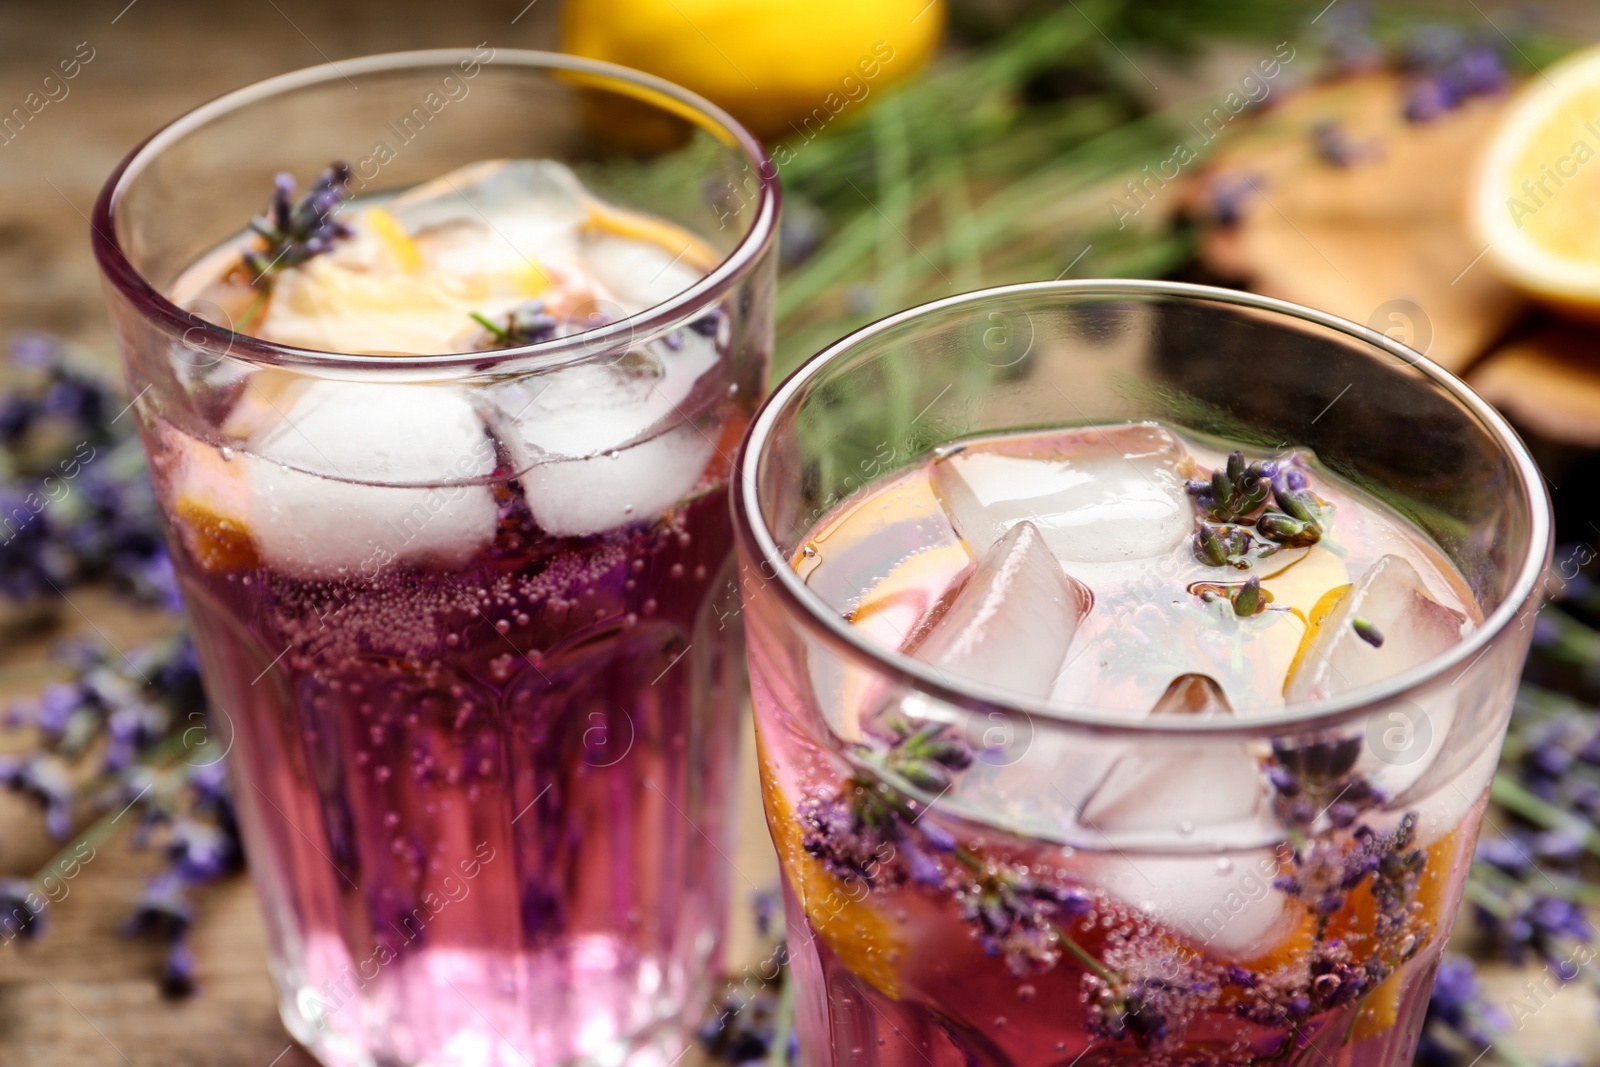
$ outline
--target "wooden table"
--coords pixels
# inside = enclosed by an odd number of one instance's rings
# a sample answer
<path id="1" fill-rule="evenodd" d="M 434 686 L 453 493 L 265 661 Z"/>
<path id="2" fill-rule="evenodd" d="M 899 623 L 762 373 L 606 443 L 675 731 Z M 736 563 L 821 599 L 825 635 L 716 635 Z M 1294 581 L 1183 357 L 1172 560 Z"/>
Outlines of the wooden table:
<path id="1" fill-rule="evenodd" d="M 25 329 L 43 329 L 76 341 L 111 367 L 111 343 L 87 238 L 87 215 L 105 175 L 133 145 L 164 122 L 222 92 L 283 71 L 357 54 L 488 41 L 498 47 L 550 47 L 555 43 L 558 0 L 487 0 L 467 6 L 426 0 L 348 3 L 305 0 L 215 0 L 204 5 L 177 5 L 164 0 L 54 0 L 47 4 L 0 3 L 0 111 L 8 111 L 82 43 L 94 53 L 64 98 L 50 104 L 12 141 L 0 145 L 0 338 Z M 261 919 L 247 878 L 233 878 L 201 893 L 193 943 L 199 963 L 200 995 L 178 1003 L 162 999 L 156 987 L 163 947 L 119 937 L 117 930 L 141 884 L 158 867 L 157 858 L 114 841 L 72 882 L 69 896 L 49 910 L 49 935 L 33 944 L 0 948 L 0 1066 L 73 1067 L 312 1067 L 314 1061 L 289 1041 L 278 1020 L 266 970 Z M 78 593 L 59 613 L 60 631 L 35 629 L 31 641 L 0 635 L 0 664 L 45 664 L 55 635 L 89 632 L 88 618 L 115 642 L 134 644 L 156 624 L 106 597 Z M 1537 1059 L 1600 1060 L 1593 996 L 1575 985 L 1551 997 L 1515 1039 Z M 736 898 L 775 883 L 775 866 L 760 818 L 749 759 L 741 785 L 741 843 L 733 861 Z M 54 851 L 37 829 L 37 818 L 15 799 L 0 795 L 0 873 L 32 871 Z M 761 955 L 747 907 L 739 906 L 730 936 L 735 964 Z M 1495 967 L 1485 973 L 1492 1000 L 1505 1005 L 1532 975 Z M 1596 21 L 1590 0 L 1545 4 L 1570 20 Z M 2 684 L 0 703 L 20 690 L 17 684 Z"/>

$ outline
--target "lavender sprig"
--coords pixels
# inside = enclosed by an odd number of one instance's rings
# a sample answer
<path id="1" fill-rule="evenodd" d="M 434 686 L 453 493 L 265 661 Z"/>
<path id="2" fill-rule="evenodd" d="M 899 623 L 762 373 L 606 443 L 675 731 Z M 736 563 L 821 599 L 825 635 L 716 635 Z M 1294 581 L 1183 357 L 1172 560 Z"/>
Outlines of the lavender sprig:
<path id="1" fill-rule="evenodd" d="M 927 888 L 952 886 L 981 942 L 992 955 L 1003 956 L 1012 972 L 1020 974 L 1051 969 L 1065 952 L 1109 986 L 1122 989 L 1122 979 L 1084 949 L 1061 926 L 1063 921 L 1087 913 L 1092 902 L 1081 890 L 1055 885 L 1013 865 L 994 862 L 958 842 L 934 820 L 922 818 L 914 799 L 892 783 L 898 779 L 926 792 L 943 793 L 974 758 L 970 747 L 943 723 L 915 725 L 897 712 L 884 716 L 882 729 L 888 736 L 855 746 L 853 757 L 861 768 L 833 792 L 809 796 L 799 806 L 804 848 L 835 876 L 876 886 L 907 882 Z M 965 876 L 946 867 L 945 856 L 964 870 Z"/>
<path id="2" fill-rule="evenodd" d="M 475 350 L 488 350 L 537 344 L 551 339 L 557 334 L 558 320 L 547 312 L 545 302 L 538 298 L 520 304 L 505 315 L 503 321 L 493 320 L 477 312 L 472 312 L 470 317 L 482 327 L 484 332 L 474 346 Z"/>
<path id="3" fill-rule="evenodd" d="M 331 250 L 337 242 L 354 236 L 353 231 L 336 217 L 336 209 L 351 196 L 348 186 L 352 173 L 349 163 L 333 162 L 315 181 L 299 201 L 293 200 L 296 184 L 292 175 L 280 172 L 275 178 L 273 196 L 267 212 L 251 221 L 250 228 L 265 242 L 262 248 L 244 251 L 243 260 L 255 285 L 265 287 L 278 272 L 296 267 L 317 256 Z"/>

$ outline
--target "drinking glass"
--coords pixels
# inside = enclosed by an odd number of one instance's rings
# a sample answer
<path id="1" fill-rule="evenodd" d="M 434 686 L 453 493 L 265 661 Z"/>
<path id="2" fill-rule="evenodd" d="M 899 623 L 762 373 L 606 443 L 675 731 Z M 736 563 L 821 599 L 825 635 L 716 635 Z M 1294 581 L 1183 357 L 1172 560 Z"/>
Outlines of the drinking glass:
<path id="1" fill-rule="evenodd" d="M 1503 419 L 1454 377 L 1389 338 L 1317 311 L 1247 294 L 1178 283 L 1075 281 L 1020 285 L 962 295 L 896 314 L 837 343 L 798 369 L 759 411 L 739 457 L 734 503 L 766 817 L 782 864 L 801 1062 L 912 1067 L 983 1064 L 1301 1064 L 1312 1067 L 1409 1064 L 1473 852 L 1550 549 L 1549 505 L 1534 463 Z M 1332 700 L 1202 718 L 1022 701 L 1002 688 L 958 678 L 865 639 L 796 573 L 808 553 L 831 551 L 815 528 L 861 488 L 972 435 L 1138 420 L 1269 450 L 1302 448 L 1406 517 L 1435 541 L 1468 582 L 1485 621 L 1445 654 Z M 1272 818 L 1231 822 L 1199 799 L 1145 821 L 1108 828 L 1083 815 L 1083 795 L 1114 766 L 1157 788 L 1164 774 L 1256 776 Z M 944 775 L 902 774 L 860 724 L 880 708 L 897 707 L 906 733 L 940 725 L 974 757 L 970 767 Z M 896 527 L 884 529 L 885 567 L 915 549 Z M 1130 619 L 1125 638 L 1145 642 L 1159 671 L 1159 643 Z"/>
<path id="2" fill-rule="evenodd" d="M 725 488 L 735 445 L 763 391 L 771 344 L 777 189 L 761 146 L 714 105 L 654 77 L 572 57 L 480 47 L 351 59 L 271 79 L 208 103 L 153 135 L 111 174 L 94 212 L 94 245 L 199 658 L 266 927 L 281 1013 L 291 1033 L 327 1065 L 535 1065 L 673 1058 L 683 1047 L 685 1005 L 700 1004 L 717 969 L 725 914 L 737 721 L 745 694 L 741 633 L 721 621 L 734 566 Z M 231 329 L 222 308 L 170 301 L 173 280 L 262 211 L 279 171 L 307 180 L 334 160 L 349 161 L 355 195 L 396 192 L 478 160 L 558 160 L 604 201 L 676 224 L 715 251 L 717 265 L 681 294 L 629 318 L 592 307 L 595 329 L 504 351 L 414 356 L 359 355 L 288 348 Z M 349 423 L 276 455 L 239 432 L 228 414 L 248 396 L 273 408 L 299 388 L 339 397 Z M 638 376 L 678 358 L 687 337 L 709 366 L 649 424 L 634 425 L 606 390 L 610 371 Z M 524 428 L 530 410 L 549 420 L 532 464 L 513 461 L 504 430 Z M 488 547 L 474 548 L 466 530 L 487 528 Z"/>

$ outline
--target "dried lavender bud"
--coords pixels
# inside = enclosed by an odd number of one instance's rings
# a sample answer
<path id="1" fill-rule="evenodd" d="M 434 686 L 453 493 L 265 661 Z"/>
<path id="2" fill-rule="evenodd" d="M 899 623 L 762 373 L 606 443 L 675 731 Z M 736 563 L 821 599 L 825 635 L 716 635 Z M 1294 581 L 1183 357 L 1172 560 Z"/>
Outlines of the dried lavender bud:
<path id="1" fill-rule="evenodd" d="M 335 218 L 336 208 L 351 195 L 348 188 L 352 170 L 347 162 L 334 162 L 320 175 L 299 202 L 292 201 L 296 183 L 291 175 L 282 172 L 275 178 L 273 198 L 267 213 L 251 221 L 250 227 L 265 243 L 263 248 L 246 251 L 242 257 L 255 285 L 264 285 L 277 272 L 295 267 L 316 256 L 331 250 L 337 242 L 353 236 L 353 231 Z"/>
<path id="2" fill-rule="evenodd" d="M 1225 566 L 1228 561 L 1228 553 L 1215 528 L 1208 524 L 1203 524 L 1195 536 L 1193 547 L 1195 558 L 1200 562 L 1209 566 L 1218 567 Z"/>
<path id="3" fill-rule="evenodd" d="M 1274 741 L 1273 754 L 1278 766 L 1302 787 L 1319 787 L 1344 778 L 1354 767 L 1360 755 L 1363 741 L 1360 736 L 1302 742 Z"/>
<path id="4" fill-rule="evenodd" d="M 1264 477 L 1247 475 L 1243 483 L 1244 487 L 1239 506 L 1239 515 L 1244 516 L 1251 516 L 1266 504 L 1271 492 L 1270 482 Z"/>
<path id="5" fill-rule="evenodd" d="M 1214 506 L 1214 516 L 1223 522 L 1236 516 L 1238 499 L 1236 489 L 1223 470 L 1219 469 L 1213 472 L 1210 488 Z"/>
<path id="6" fill-rule="evenodd" d="M 1246 467 L 1242 451 L 1235 450 L 1228 455 L 1225 462 L 1225 473 L 1229 484 L 1233 486 L 1239 486 L 1243 479 Z"/>
<path id="7" fill-rule="evenodd" d="M 1258 519 L 1255 529 L 1260 536 L 1285 547 L 1307 547 L 1317 543 L 1322 538 L 1317 524 L 1303 521 L 1278 511 L 1269 510 Z"/>
<path id="8" fill-rule="evenodd" d="M 1337 120 L 1322 120 L 1313 127 L 1313 140 L 1318 156 L 1331 166 L 1343 169 L 1351 167 L 1363 157 L 1365 151 L 1353 142 L 1342 125 Z"/>
<path id="9" fill-rule="evenodd" d="M 1242 617 L 1250 617 L 1265 610 L 1266 603 L 1258 577 L 1251 577 L 1230 596 L 1235 615 Z"/>
<path id="10" fill-rule="evenodd" d="M 164 996 L 175 999 L 191 996 L 196 988 L 195 959 L 186 942 L 179 940 L 172 947 L 164 964 L 159 986 Z"/>
<path id="11" fill-rule="evenodd" d="M 1357 617 L 1351 620 L 1351 627 L 1358 637 L 1374 648 L 1381 648 L 1384 642 L 1384 636 L 1371 621 L 1363 617 Z"/>
<path id="12" fill-rule="evenodd" d="M 1274 488 L 1274 494 L 1278 507 L 1290 516 L 1312 526 L 1320 527 L 1319 506 L 1305 489 L 1295 489 L 1288 485 L 1288 478 Z"/>

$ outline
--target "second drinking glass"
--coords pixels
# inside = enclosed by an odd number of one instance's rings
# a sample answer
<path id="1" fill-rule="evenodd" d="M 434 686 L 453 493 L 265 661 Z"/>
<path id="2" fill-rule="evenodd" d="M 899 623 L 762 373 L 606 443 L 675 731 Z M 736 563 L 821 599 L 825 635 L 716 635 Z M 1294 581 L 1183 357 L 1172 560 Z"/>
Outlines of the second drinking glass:
<path id="1" fill-rule="evenodd" d="M 282 1014 L 292 1034 L 330 1066 L 618 1063 L 645 1046 L 679 1054 L 686 1006 L 698 1004 L 716 970 L 726 908 L 731 781 L 744 676 L 737 628 L 727 625 L 732 545 L 725 490 L 733 450 L 763 389 L 770 349 L 776 190 L 760 146 L 715 107 L 661 81 L 573 58 L 483 48 L 357 59 L 284 76 L 221 98 L 160 131 L 112 174 L 95 212 L 95 246 L 218 731 L 226 744 L 238 816 L 265 915 Z"/>
<path id="2" fill-rule="evenodd" d="M 759 412 L 741 455 L 734 500 L 766 813 L 783 869 L 801 1063 L 902 1067 L 1184 1065 L 1395 1067 L 1409 1063 L 1472 855 L 1550 547 L 1548 504 L 1534 463 L 1501 418 L 1451 376 L 1377 334 L 1301 307 L 1206 287 L 1144 282 L 1062 282 L 970 293 L 896 315 L 840 342 L 797 371 Z"/>

